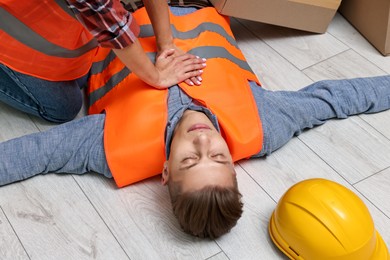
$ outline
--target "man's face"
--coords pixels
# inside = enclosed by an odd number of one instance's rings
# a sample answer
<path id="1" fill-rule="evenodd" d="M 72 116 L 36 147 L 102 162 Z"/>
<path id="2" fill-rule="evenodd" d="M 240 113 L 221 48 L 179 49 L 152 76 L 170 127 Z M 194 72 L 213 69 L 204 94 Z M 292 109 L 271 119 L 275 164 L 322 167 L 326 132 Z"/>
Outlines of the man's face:
<path id="1" fill-rule="evenodd" d="M 173 139 L 171 145 L 171 151 L 169 159 L 164 165 L 163 178 L 163 183 L 167 183 L 169 177 L 174 182 L 181 182 L 183 191 L 190 191 L 197 190 L 209 185 L 227 186 L 233 186 L 235 175 L 234 167 L 228 146 L 222 137 L 205 114 L 195 111 L 187 110 L 176 127 Z"/>

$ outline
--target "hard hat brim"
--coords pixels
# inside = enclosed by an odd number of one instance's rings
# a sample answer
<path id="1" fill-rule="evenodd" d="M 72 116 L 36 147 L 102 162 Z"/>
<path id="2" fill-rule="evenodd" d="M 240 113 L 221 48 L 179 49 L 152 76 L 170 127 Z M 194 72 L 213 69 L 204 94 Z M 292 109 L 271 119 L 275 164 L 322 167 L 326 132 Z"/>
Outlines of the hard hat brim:
<path id="1" fill-rule="evenodd" d="M 293 250 L 284 240 L 282 236 L 280 234 L 276 226 L 274 218 L 275 214 L 273 211 L 269 224 L 269 228 L 268 226 L 270 236 L 275 245 L 287 256 L 291 259 L 301 260 L 304 259 L 302 256 L 300 256 L 295 252 Z M 376 244 L 375 249 L 370 259 L 373 260 L 381 259 L 386 260 L 390 259 L 390 255 L 386 245 L 384 241 L 380 235 L 378 231 L 376 231 Z"/>
<path id="2" fill-rule="evenodd" d="M 294 252 L 284 240 L 280 234 L 277 227 L 276 226 L 274 218 L 275 214 L 275 212 L 273 212 L 270 220 L 268 229 L 269 231 L 270 236 L 275 245 L 287 256 L 291 259 L 301 259 L 298 254 Z"/>
<path id="3" fill-rule="evenodd" d="M 376 236 L 377 240 L 375 249 L 374 253 L 371 258 L 372 260 L 377 259 L 381 259 L 385 260 L 390 259 L 390 257 L 389 252 L 386 245 L 384 241 L 380 235 L 378 231 L 376 231 Z"/>

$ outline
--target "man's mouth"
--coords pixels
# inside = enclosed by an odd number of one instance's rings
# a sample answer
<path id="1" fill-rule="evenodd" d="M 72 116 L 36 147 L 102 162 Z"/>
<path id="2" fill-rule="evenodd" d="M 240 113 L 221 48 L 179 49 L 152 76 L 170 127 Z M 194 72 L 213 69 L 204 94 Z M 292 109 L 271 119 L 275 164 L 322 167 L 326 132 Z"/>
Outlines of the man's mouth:
<path id="1" fill-rule="evenodd" d="M 189 128 L 187 132 L 191 132 L 192 131 L 204 129 L 207 130 L 211 130 L 211 129 L 208 125 L 202 124 L 195 124 L 193 125 Z"/>

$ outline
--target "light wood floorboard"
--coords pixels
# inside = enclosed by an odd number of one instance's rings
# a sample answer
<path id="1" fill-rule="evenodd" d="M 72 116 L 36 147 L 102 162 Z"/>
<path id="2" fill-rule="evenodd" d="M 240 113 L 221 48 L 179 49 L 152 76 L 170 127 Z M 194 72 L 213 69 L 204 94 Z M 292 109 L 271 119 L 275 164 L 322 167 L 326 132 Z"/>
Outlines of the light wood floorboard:
<path id="1" fill-rule="evenodd" d="M 0 188 L 0 259 L 7 259 L 154 259 L 169 259 L 251 260 L 286 259 L 273 244 L 268 234 L 268 222 L 278 200 L 290 186 L 301 180 L 319 177 L 336 181 L 351 189 L 365 202 L 371 213 L 376 227 L 386 243 L 390 244 L 390 111 L 372 115 L 361 115 L 342 120 L 332 120 L 324 125 L 305 132 L 268 157 L 264 158 L 240 161 L 236 166 L 239 184 L 245 205 L 243 217 L 229 234 L 215 240 L 202 240 L 184 234 L 172 214 L 167 189 L 161 185 L 158 177 L 118 190 L 112 181 L 95 174 L 81 176 L 63 175 L 44 175 Z M 232 19 L 232 26 L 240 47 L 265 88 L 275 90 L 297 90 L 317 80 L 347 78 L 382 75 L 390 73 L 390 58 L 383 56 L 365 40 L 341 15 L 337 14 L 325 34 L 319 35 L 237 19 Z M 0 103 L 0 142 L 26 134 L 48 129 L 54 125 L 30 117 Z M 84 116 L 85 110 L 79 115 Z"/>

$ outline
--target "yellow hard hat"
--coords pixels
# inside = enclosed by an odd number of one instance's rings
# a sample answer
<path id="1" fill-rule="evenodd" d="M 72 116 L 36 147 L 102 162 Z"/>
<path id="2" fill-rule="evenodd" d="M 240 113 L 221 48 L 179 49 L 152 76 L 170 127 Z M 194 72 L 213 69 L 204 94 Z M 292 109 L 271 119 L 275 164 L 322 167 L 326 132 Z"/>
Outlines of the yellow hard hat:
<path id="1" fill-rule="evenodd" d="M 281 251 L 291 259 L 310 260 L 334 259 L 341 260 L 388 260 L 390 256 L 386 245 L 380 235 L 375 229 L 373 221 L 367 208 L 361 199 L 349 189 L 335 182 L 323 179 L 308 179 L 293 185 L 282 197 L 278 203 L 272 215 L 269 226 L 269 232 L 272 240 Z"/>

